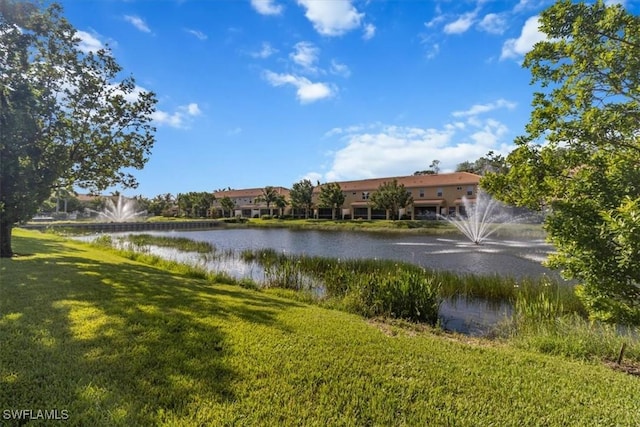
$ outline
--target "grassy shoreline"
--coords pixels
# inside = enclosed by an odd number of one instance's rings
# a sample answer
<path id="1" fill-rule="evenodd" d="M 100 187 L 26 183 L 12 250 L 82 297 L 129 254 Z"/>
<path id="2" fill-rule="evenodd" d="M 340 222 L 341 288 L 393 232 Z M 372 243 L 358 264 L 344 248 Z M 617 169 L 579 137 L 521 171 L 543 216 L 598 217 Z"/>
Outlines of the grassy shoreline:
<path id="1" fill-rule="evenodd" d="M 229 228 L 285 228 L 299 230 L 341 231 L 383 233 L 412 234 L 437 235 L 461 235 L 460 231 L 453 225 L 446 221 L 438 220 L 421 221 L 403 220 L 348 220 L 284 219 L 262 219 L 258 218 L 238 220 L 234 218 L 229 219 L 219 218 L 220 223 Z M 541 224 L 523 224 L 513 223 L 502 226 L 493 236 L 497 238 L 546 238 Z M 187 218 L 159 217 L 150 217 L 143 222 L 190 222 L 206 220 L 210 220 L 210 218 L 191 219 Z M 56 226 L 61 228 L 70 223 L 87 223 L 91 221 L 57 221 L 46 223 L 54 230 Z M 43 225 L 44 223 L 32 223 Z"/>
<path id="2" fill-rule="evenodd" d="M 239 224 L 229 224 L 229 226 L 238 227 L 273 228 L 285 228 L 307 230 L 346 231 L 357 231 L 381 233 L 399 233 L 434 235 L 463 235 L 453 224 L 443 220 L 416 221 L 408 220 L 331 220 L 299 219 L 259 219 L 255 218 Z M 544 239 L 546 235 L 541 224 L 513 223 L 501 226 L 492 236 L 498 238 L 537 238 Z"/>
<path id="3" fill-rule="evenodd" d="M 382 316 L 388 319 L 399 319 L 436 324 L 439 318 L 439 309 L 442 302 L 484 304 L 490 307 L 511 307 L 512 313 L 510 317 L 485 329 L 484 334 L 491 337 L 508 339 L 513 345 L 549 354 L 559 354 L 578 359 L 610 362 L 616 359 L 622 345 L 626 346 L 625 355 L 629 363 L 620 367 L 632 372 L 640 372 L 640 336 L 637 329 L 589 321 L 584 307 L 570 284 L 544 277 L 537 279 L 517 279 L 495 275 L 457 274 L 453 272 L 427 269 L 408 263 L 388 260 L 340 259 L 278 253 L 272 249 L 243 251 L 239 254 L 220 252 L 208 244 L 200 248 L 206 257 L 229 257 L 258 264 L 265 270 L 264 283 L 257 284 L 252 278 L 234 279 L 223 271 L 209 271 L 203 264 L 191 265 L 177 263 L 152 254 L 144 245 L 140 247 L 130 243 L 137 241 L 171 247 L 179 251 L 192 251 L 202 245 L 198 242 L 183 238 L 132 234 L 115 240 L 106 234 L 92 244 L 130 259 L 171 270 L 190 277 L 238 285 L 249 289 L 270 288 L 283 290 L 288 298 L 361 315 L 367 318 Z"/>
<path id="4" fill-rule="evenodd" d="M 0 338 L 4 344 L 0 347 L 0 400 L 4 408 L 67 409 L 70 425 L 452 425 L 635 425 L 640 417 L 640 380 L 612 370 L 598 363 L 538 354 L 498 342 L 464 339 L 397 323 L 364 321 L 361 317 L 304 303 L 280 296 L 282 292 L 249 290 L 146 265 L 88 245 L 45 234 L 16 230 L 14 241 L 17 258 L 0 260 Z"/>

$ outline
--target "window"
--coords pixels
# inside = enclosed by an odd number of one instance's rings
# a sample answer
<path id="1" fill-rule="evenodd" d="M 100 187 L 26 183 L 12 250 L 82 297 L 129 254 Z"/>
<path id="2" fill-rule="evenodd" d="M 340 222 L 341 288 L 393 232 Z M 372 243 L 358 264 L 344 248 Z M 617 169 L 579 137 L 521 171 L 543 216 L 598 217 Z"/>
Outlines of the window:
<path id="1" fill-rule="evenodd" d="M 364 200 L 368 200 L 369 198 L 369 192 L 362 192 L 362 199 Z"/>
<path id="2" fill-rule="evenodd" d="M 443 190 L 442 188 L 438 188 L 437 191 L 437 197 L 443 197 Z"/>
<path id="3" fill-rule="evenodd" d="M 468 186 L 467 189 L 467 195 L 469 196 L 473 195 L 473 193 L 474 187 L 472 186 Z"/>
<path id="4" fill-rule="evenodd" d="M 458 186 L 456 189 L 456 190 L 461 191 L 462 190 L 462 186 Z"/>
<path id="5" fill-rule="evenodd" d="M 419 192 L 419 197 L 423 198 L 425 195 L 424 189 L 420 189 Z"/>

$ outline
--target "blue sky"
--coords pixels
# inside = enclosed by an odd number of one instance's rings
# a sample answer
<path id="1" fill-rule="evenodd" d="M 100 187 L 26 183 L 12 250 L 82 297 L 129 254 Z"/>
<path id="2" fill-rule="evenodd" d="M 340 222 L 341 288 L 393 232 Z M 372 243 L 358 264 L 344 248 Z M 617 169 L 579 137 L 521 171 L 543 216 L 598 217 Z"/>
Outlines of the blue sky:
<path id="1" fill-rule="evenodd" d="M 66 18 L 75 26 L 86 50 L 109 45 L 126 75 L 132 74 L 140 88 L 156 92 L 159 101 L 155 115 L 156 141 L 150 160 L 143 170 L 134 172 L 141 185 L 123 194 L 152 197 L 158 194 L 273 186 L 287 187 L 304 178 L 322 182 L 405 175 L 428 168 L 433 160 L 440 160 L 441 172 L 453 171 L 459 162 L 472 161 L 492 151 L 507 155 L 516 136 L 522 134 L 529 117 L 532 94 L 529 71 L 521 67 L 522 57 L 541 36 L 537 28 L 537 15 L 553 2 L 533 0 L 508 1 L 330 0 L 62 0 Z"/>

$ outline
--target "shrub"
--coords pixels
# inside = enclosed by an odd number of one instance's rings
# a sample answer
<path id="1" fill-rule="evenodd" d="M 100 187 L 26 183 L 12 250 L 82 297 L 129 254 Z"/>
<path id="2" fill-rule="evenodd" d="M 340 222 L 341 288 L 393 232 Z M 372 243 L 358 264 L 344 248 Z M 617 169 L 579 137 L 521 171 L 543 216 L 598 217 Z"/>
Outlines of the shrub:
<path id="1" fill-rule="evenodd" d="M 345 298 L 345 303 L 350 310 L 368 317 L 384 316 L 420 322 L 424 322 L 435 325 L 438 319 L 438 312 L 442 300 L 439 296 L 439 285 L 434 279 L 423 274 L 408 271 L 398 268 L 395 272 L 385 273 L 378 271 L 362 274 L 353 274 L 347 285 L 348 289 Z"/>
<path id="2" fill-rule="evenodd" d="M 113 240 L 111 236 L 109 235 L 100 235 L 93 240 L 92 243 L 94 246 L 106 248 L 111 248 L 113 245 Z"/>
<path id="3" fill-rule="evenodd" d="M 268 263 L 264 268 L 264 273 L 266 285 L 270 287 L 275 287 L 289 289 L 301 290 L 303 287 L 303 276 L 298 264 L 294 261 L 290 259 L 283 259 L 276 263 Z"/>
<path id="4" fill-rule="evenodd" d="M 525 289 L 519 292 L 515 300 L 513 317 L 503 330 L 518 347 L 550 354 L 561 355 L 581 359 L 615 360 L 622 343 L 628 344 L 626 358 L 637 361 L 640 356 L 640 344 L 637 336 L 632 332 L 623 330 L 617 326 L 587 319 L 584 308 L 567 307 L 566 302 L 574 302 L 549 285 L 544 291 L 534 292 Z"/>
<path id="5" fill-rule="evenodd" d="M 249 221 L 248 219 L 240 216 L 235 216 L 237 217 L 229 218 L 222 218 L 219 220 L 225 223 L 233 224 L 237 223 L 241 224 L 246 223 Z"/>

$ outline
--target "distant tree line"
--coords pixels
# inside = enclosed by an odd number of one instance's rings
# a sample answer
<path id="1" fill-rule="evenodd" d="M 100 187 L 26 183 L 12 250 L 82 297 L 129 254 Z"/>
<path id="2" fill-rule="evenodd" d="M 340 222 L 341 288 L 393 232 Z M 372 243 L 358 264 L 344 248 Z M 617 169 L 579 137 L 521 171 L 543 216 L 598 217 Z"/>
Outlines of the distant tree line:
<path id="1" fill-rule="evenodd" d="M 152 216 L 195 218 L 204 218 L 217 216 L 232 217 L 237 207 L 234 200 L 227 196 L 216 198 L 213 193 L 233 190 L 228 187 L 209 192 L 188 192 L 175 195 L 166 192 L 150 198 L 135 196 L 139 210 L 143 210 Z M 343 206 L 346 196 L 337 182 L 314 185 L 308 178 L 292 184 L 288 198 L 278 192 L 275 186 L 267 186 L 262 188 L 260 196 L 256 197 L 254 203 L 264 203 L 272 217 L 276 208 L 278 216 L 282 216 L 286 206 L 304 212 L 304 218 L 311 218 L 314 208 L 331 208 L 333 220 L 339 217 L 338 213 Z M 80 201 L 77 194 L 69 189 L 57 188 L 41 206 L 38 213 L 62 215 L 76 211 L 81 212 L 86 210 L 99 211 L 104 207 L 104 198 L 98 197 L 85 201 Z M 370 203 L 372 208 L 386 211 L 388 219 L 399 219 L 399 211 L 414 203 L 410 192 L 395 180 L 382 183 L 377 190 L 371 194 Z M 487 173 L 501 173 L 507 170 L 505 158 L 490 151 L 488 154 L 474 161 L 466 161 L 457 165 L 456 172 L 468 172 L 483 175 Z M 433 160 L 428 170 L 416 171 L 413 175 L 427 175 L 438 174 L 440 170 L 440 160 Z M 313 201 L 313 192 L 316 187 L 320 188 L 317 205 Z M 112 196 L 118 196 L 119 192 L 113 192 Z"/>

